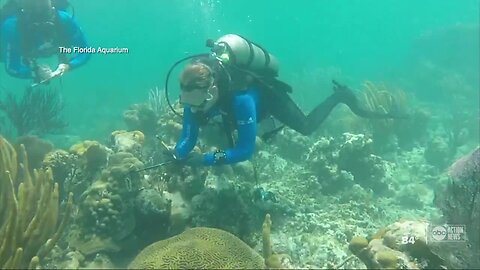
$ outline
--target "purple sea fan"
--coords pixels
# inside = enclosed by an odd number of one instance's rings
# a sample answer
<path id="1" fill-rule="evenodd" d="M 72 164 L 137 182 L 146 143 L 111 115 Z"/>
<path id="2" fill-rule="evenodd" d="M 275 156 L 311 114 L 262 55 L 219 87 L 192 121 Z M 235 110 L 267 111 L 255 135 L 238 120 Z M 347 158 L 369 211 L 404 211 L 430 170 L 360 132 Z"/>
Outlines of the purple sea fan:
<path id="1" fill-rule="evenodd" d="M 448 173 L 450 177 L 457 179 L 474 179 L 479 180 L 480 176 L 480 147 L 477 147 L 474 151 L 466 155 L 459 159 L 454 163 L 452 165 L 449 169 Z"/>

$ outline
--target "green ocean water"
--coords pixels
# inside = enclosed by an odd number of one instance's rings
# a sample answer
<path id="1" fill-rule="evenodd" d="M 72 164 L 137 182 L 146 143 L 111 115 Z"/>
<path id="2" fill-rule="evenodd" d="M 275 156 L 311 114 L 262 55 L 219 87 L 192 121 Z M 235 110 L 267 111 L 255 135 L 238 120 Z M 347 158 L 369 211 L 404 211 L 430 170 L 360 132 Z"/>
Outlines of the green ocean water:
<path id="1" fill-rule="evenodd" d="M 259 235 L 264 214 L 271 210 L 273 224 L 272 235 L 274 250 L 288 254 L 296 267 L 328 268 L 350 256 L 348 245 L 353 236 L 368 236 L 402 219 L 424 219 L 434 223 L 440 222 L 440 213 L 461 225 L 470 221 L 452 218 L 476 207 L 466 186 L 450 190 L 444 187 L 453 179 L 448 170 L 458 158 L 478 148 L 480 135 L 480 0 L 315 0 L 307 1 L 215 0 L 70 0 L 75 16 L 91 47 L 117 47 L 129 49 L 125 54 L 92 54 L 88 63 L 45 86 L 59 89 L 66 106 L 62 115 L 70 125 L 59 134 L 42 136 L 54 143 L 56 148 L 67 148 L 84 140 L 95 140 L 110 148 L 94 168 L 89 168 L 85 155 L 76 153 L 74 164 L 60 163 L 56 169 L 67 174 L 54 180 L 63 184 L 64 190 L 74 190 L 77 205 L 67 232 L 81 232 L 80 236 L 113 236 L 121 251 L 107 251 L 109 247 L 100 247 L 99 260 L 95 252 L 85 254 L 79 267 L 102 268 L 91 263 L 111 260 L 116 267 L 125 267 L 146 244 L 180 232 L 182 225 L 216 227 L 236 233 L 257 250 L 261 250 L 260 237 L 250 239 L 255 231 Z M 280 79 L 293 86 L 293 97 L 306 114 L 332 93 L 332 78 L 347 85 L 361 97 L 364 81 L 370 81 L 378 86 L 385 84 L 392 97 L 400 97 L 399 106 L 413 114 L 411 121 L 370 121 L 354 116 L 345 105 L 338 105 L 317 132 L 306 138 L 289 129 L 283 129 L 271 142 L 259 141 L 252 161 L 229 166 L 205 168 L 205 174 L 167 166 L 154 170 L 146 170 L 131 178 L 116 175 L 116 170 L 134 167 L 123 159 L 122 168 L 111 161 L 115 152 L 122 152 L 110 134 L 116 130 L 128 129 L 122 115 L 132 104 L 147 102 L 150 88 L 164 89 L 167 72 L 176 61 L 190 55 L 209 52 L 205 41 L 231 33 L 240 34 L 264 47 L 280 61 Z M 146 167 L 165 160 L 152 134 L 157 133 L 170 144 L 177 135 L 179 124 L 162 115 L 153 133 L 144 126 L 146 139 L 141 151 L 129 149 Z M 68 252 L 80 249 L 82 241 L 67 233 L 45 262 L 60 267 L 69 263 Z M 163 199 L 174 200 L 187 214 L 177 218 L 178 231 L 162 228 L 167 223 L 148 211 L 163 209 Z M 0 68 L 0 99 L 13 92 L 20 98 L 31 81 L 13 78 Z M 206 130 L 197 144 L 203 153 L 219 146 L 224 134 L 214 134 L 215 127 Z M 92 206 L 118 195 L 123 200 L 108 209 L 124 209 L 122 215 L 106 214 Z M 254 195 L 260 186 L 278 198 L 278 203 L 259 201 Z M 170 96 L 174 101 L 178 95 L 178 67 L 171 77 Z M 458 196 L 444 200 L 455 204 L 441 208 L 436 200 L 451 193 Z M 478 217 L 472 209 L 471 224 L 478 224 Z M 346 269 L 362 264 L 356 259 Z M 463 251 L 445 248 L 447 254 Z M 56 65 L 56 56 L 46 60 Z M 123 226 L 110 225 L 113 219 Z M 132 182 L 142 187 L 132 190 Z M 6 135 L 12 143 L 18 138 Z M 480 247 L 469 248 L 476 253 Z M 4 118 L 0 111 L 0 125 Z"/>
<path id="2" fill-rule="evenodd" d="M 88 64 L 65 76 L 60 87 L 66 103 L 66 118 L 71 122 L 67 133 L 88 137 L 103 138 L 112 130 L 122 127 L 121 113 L 132 103 L 144 101 L 150 88 L 157 86 L 163 88 L 167 71 L 175 61 L 190 54 L 206 52 L 205 41 L 229 33 L 238 33 L 262 45 L 280 60 L 280 77 L 293 85 L 296 100 L 307 112 L 331 92 L 331 75 L 355 88 L 364 80 L 407 81 L 418 40 L 432 32 L 457 25 L 479 25 L 479 0 L 443 0 L 401 1 L 397 0 L 279 1 L 253 1 L 147 0 L 135 2 L 124 0 L 104 0 L 96 1 L 72 0 L 76 17 L 92 47 L 125 47 L 129 49 L 129 54 L 108 55 L 94 54 Z M 477 74 L 474 83 L 478 89 L 478 37 L 465 37 L 465 41 L 455 41 L 460 44 L 474 42 L 453 52 L 450 45 L 439 41 L 435 48 L 440 56 L 461 54 L 457 58 L 464 59 L 472 74 Z M 20 93 L 29 82 L 11 78 L 2 70 L 0 76 L 2 83 L 8 90 Z M 435 90 L 415 85 L 405 90 L 421 92 L 423 99 L 435 99 Z M 471 99 L 478 100 L 478 94 Z"/>

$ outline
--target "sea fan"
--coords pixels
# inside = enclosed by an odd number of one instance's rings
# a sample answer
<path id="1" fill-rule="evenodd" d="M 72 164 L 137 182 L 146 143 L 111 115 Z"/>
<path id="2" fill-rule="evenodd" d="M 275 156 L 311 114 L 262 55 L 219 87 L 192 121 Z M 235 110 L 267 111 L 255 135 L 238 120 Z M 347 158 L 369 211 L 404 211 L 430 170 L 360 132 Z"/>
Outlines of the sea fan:
<path id="1" fill-rule="evenodd" d="M 64 103 L 59 93 L 56 89 L 45 89 L 40 88 L 36 89 L 27 89 L 22 98 L 18 101 L 13 93 L 9 93 L 4 100 L 0 100 L 0 111 L 3 111 L 6 116 L 10 121 L 11 125 L 16 129 L 17 136 L 30 134 L 41 135 L 49 133 L 53 133 L 67 126 L 67 123 L 63 121 L 61 114 L 64 108 Z"/>

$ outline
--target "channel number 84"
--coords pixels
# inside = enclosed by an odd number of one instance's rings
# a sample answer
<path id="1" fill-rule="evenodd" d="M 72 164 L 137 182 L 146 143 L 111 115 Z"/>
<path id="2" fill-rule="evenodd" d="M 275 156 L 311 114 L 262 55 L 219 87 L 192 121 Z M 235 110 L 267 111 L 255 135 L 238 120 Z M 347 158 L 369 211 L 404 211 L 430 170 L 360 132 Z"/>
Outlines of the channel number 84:
<path id="1" fill-rule="evenodd" d="M 408 244 L 415 244 L 416 238 L 414 236 L 408 235 L 404 235 L 406 236 L 402 236 L 402 239 L 401 243 L 405 245 Z"/>

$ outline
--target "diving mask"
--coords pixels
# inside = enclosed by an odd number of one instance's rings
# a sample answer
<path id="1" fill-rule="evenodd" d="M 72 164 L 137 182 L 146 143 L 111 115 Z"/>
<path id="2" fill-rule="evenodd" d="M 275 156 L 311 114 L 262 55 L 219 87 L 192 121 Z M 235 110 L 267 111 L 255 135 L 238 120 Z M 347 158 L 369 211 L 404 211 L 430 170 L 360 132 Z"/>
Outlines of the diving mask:
<path id="1" fill-rule="evenodd" d="M 180 104 L 187 105 L 193 108 L 202 109 L 207 103 L 209 101 L 213 99 L 213 96 L 210 91 L 214 86 L 214 79 L 212 78 L 207 88 L 195 88 L 191 86 L 181 85 L 182 91 L 179 98 Z"/>

